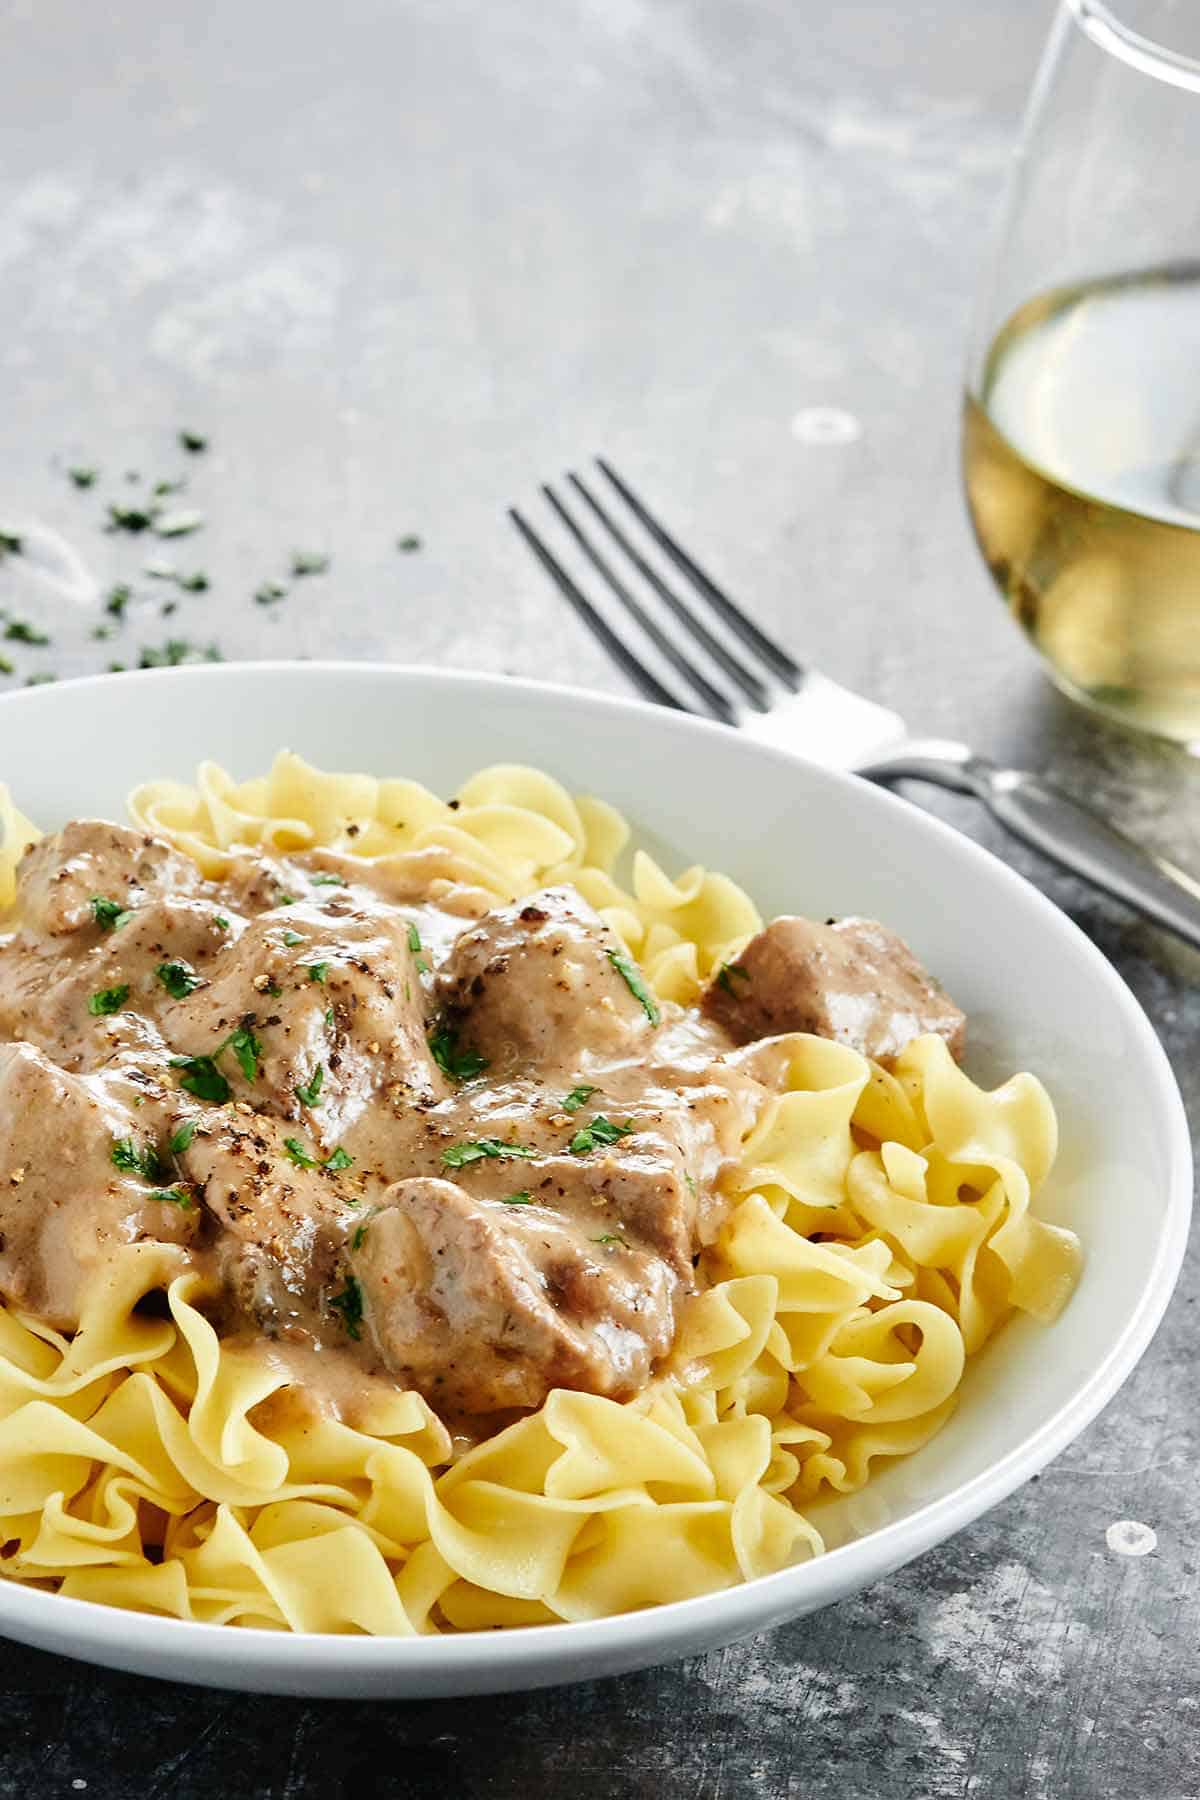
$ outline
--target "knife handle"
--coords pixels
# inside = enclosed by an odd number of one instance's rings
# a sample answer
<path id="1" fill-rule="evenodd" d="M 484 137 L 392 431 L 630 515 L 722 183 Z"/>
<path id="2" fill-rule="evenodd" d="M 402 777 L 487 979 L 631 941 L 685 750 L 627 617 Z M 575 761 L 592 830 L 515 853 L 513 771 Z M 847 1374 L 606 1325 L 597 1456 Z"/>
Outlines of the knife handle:
<path id="1" fill-rule="evenodd" d="M 910 742 L 859 767 L 859 773 L 884 785 L 911 778 L 977 797 L 1007 830 L 1069 871 L 1200 949 L 1200 883 L 1171 862 L 1139 844 L 1035 772 L 999 767 L 957 743 L 932 740 Z"/>

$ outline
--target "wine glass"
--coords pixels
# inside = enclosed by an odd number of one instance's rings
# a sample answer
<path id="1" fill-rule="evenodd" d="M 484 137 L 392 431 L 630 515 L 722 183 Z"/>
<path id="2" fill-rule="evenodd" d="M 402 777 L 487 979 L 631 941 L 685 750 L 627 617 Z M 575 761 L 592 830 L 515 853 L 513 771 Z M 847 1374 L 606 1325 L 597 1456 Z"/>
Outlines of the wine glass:
<path id="1" fill-rule="evenodd" d="M 981 298 L 968 372 L 963 445 L 965 488 L 976 537 L 996 584 L 1062 689 L 1096 709 L 1200 751 L 1200 157 L 1200 11 L 1191 0 L 1120 0 L 1120 16 L 1097 0 L 1062 0 L 1034 86 L 1006 202 L 995 268 Z"/>

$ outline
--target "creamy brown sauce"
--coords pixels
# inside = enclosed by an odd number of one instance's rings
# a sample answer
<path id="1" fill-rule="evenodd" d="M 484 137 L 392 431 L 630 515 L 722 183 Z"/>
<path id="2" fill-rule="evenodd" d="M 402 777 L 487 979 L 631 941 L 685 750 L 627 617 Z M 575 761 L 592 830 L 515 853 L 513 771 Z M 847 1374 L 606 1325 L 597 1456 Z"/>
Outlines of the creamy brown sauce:
<path id="1" fill-rule="evenodd" d="M 236 1344 L 256 1342 L 340 1410 L 352 1409 L 366 1377 L 417 1387 L 448 1414 L 502 1413 L 537 1404 L 554 1384 L 620 1395 L 636 1391 L 670 1347 L 679 1302 L 692 1286 L 692 1257 L 720 1226 L 719 1183 L 782 1061 L 768 1051 L 742 1050 L 697 1011 L 666 1007 L 657 1025 L 609 957 L 618 944 L 579 898 L 566 889 L 490 912 L 488 897 L 413 866 L 376 868 L 323 852 L 279 858 L 240 854 L 224 881 L 208 882 L 167 847 L 118 827 L 82 822 L 34 849 L 22 864 L 15 927 L 0 945 L 0 1288 L 64 1330 L 75 1326 L 89 1278 L 115 1245 L 152 1239 L 178 1244 L 207 1278 L 221 1331 Z"/>
<path id="2" fill-rule="evenodd" d="M 699 1250 L 717 1236 L 726 1208 L 721 1182 L 764 1100 L 785 1078 L 786 1046 L 761 1034 L 854 1021 L 863 1049 L 962 1019 L 890 934 L 871 938 L 856 988 L 854 941 L 800 921 L 778 921 L 748 947 L 745 972 L 693 1009 L 653 1002 L 605 926 L 572 889 L 552 889 L 507 907 L 453 881 L 437 851 L 371 865 L 325 851 L 278 857 L 238 851 L 222 881 L 210 882 L 165 844 L 112 824 L 79 821 L 27 853 L 19 872 L 17 905 L 0 959 L 0 1293 L 64 1331 L 76 1326 L 88 1285 L 114 1247 L 151 1240 L 174 1244 L 205 1279 L 208 1307 L 226 1341 L 276 1360 L 297 1390 L 350 1417 L 383 1389 L 416 1388 L 469 1437 L 499 1425 L 562 1385 L 622 1398 L 639 1390 L 669 1351 Z"/>

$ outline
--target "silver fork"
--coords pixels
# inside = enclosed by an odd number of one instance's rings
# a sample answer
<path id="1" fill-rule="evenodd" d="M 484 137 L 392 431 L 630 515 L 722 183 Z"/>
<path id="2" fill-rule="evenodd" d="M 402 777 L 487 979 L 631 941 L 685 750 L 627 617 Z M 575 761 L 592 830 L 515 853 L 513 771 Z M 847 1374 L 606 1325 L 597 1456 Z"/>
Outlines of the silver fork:
<path id="1" fill-rule="evenodd" d="M 574 471 L 566 476 L 575 510 L 548 484 L 540 489 L 556 518 L 628 615 L 695 696 L 685 702 L 653 673 L 585 593 L 557 555 L 515 507 L 508 514 L 530 550 L 572 608 L 642 694 L 656 703 L 708 717 L 823 764 L 850 770 L 878 782 L 923 781 L 978 798 L 1011 833 L 1077 875 L 1200 948 L 1200 881 L 1131 839 L 1034 772 L 998 767 L 956 741 L 912 738 L 901 717 L 798 662 L 760 628 L 681 546 L 606 460 L 597 458 L 605 498 Z M 647 537 L 682 576 L 694 597 L 685 598 L 648 557 L 637 533 Z M 668 633 L 629 584 L 637 577 L 654 593 L 679 627 Z M 598 537 L 618 551 L 622 572 L 599 546 Z"/>

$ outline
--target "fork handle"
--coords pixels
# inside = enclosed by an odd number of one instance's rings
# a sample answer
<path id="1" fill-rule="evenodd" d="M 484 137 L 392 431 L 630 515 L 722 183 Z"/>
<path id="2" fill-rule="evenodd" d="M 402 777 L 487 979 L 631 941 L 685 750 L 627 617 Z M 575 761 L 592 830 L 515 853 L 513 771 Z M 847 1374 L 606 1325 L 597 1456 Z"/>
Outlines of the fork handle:
<path id="1" fill-rule="evenodd" d="M 976 797 L 1014 835 L 1108 895 L 1123 902 L 1200 950 L 1200 882 L 1151 850 L 1140 845 L 1036 773 L 997 766 L 960 744 L 932 740 L 909 742 L 860 766 L 857 772 L 884 785 L 912 778 Z"/>

